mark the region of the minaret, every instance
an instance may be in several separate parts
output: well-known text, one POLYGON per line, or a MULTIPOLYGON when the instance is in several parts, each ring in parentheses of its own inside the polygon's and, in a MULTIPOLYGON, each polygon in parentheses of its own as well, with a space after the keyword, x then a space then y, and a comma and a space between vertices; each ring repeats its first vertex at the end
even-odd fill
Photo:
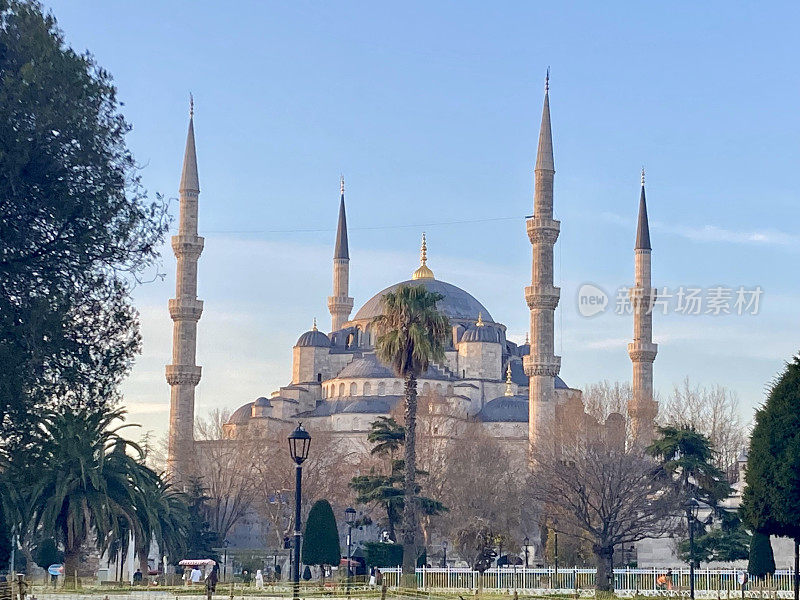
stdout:
POLYGON ((344 194, 345 188, 343 175, 340 182, 340 204, 337 231, 333 261, 333 295, 328 298, 328 306, 331 316, 331 331, 338 331, 348 319, 353 307, 354 301, 349 295, 349 254, 344 194))
POLYGON ((193 123, 193 100, 190 100, 190 117, 179 194, 180 209, 178 235, 172 237, 172 247, 177 260, 176 297, 169 300, 169 312, 174 323, 172 364, 166 366, 166 378, 171 388, 170 421, 168 447, 168 473, 179 480, 183 480, 192 473, 194 465, 194 440, 193 436, 194 418, 195 388, 201 379, 201 367, 196 365, 197 323, 202 313, 203 303, 197 299, 197 262, 204 245, 204 238, 197 236, 199 185, 193 123))
POLYGON ((633 367, 632 387, 633 395, 628 410, 631 422, 631 433, 634 444, 644 447, 652 443, 654 422, 657 415, 658 405, 653 396, 653 365, 657 352, 657 345, 652 342, 652 304, 655 299, 655 292, 652 288, 651 279, 651 247, 645 193, 645 176, 642 168, 641 189, 635 250, 635 282, 630 291, 634 320, 634 329, 633 342, 628 344, 628 351, 633 367))
POLYGON ((548 68, 535 171, 534 215, 527 220, 527 231, 532 247, 532 275, 531 286, 525 288, 525 297, 530 310, 530 354, 524 358, 524 370, 530 379, 529 394, 529 445, 532 459, 536 452, 553 451, 555 407, 555 378, 560 370, 560 357, 554 354, 554 313, 559 301, 560 289, 554 286, 553 248, 560 232, 560 222, 553 219, 553 196, 554 168, 549 99, 549 72, 548 68))

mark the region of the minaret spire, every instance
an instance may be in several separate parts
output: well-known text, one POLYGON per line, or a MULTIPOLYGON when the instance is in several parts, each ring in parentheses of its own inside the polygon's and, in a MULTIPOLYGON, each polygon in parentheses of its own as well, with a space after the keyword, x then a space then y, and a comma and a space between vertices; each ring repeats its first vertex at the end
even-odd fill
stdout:
POLYGON ((651 250, 649 227, 646 203, 645 190, 645 172, 643 167, 641 178, 641 188, 637 228, 637 232, 635 250, 651 250))
POLYGON ((328 299, 328 305, 331 316, 331 331, 338 331, 348 319, 353 307, 354 301, 349 295, 349 251, 345 203, 345 187, 344 176, 340 177, 340 202, 333 262, 333 294, 328 299))
POLYGON ((658 410, 658 403, 654 400, 653 381, 653 365, 657 352, 657 345, 652 342, 652 308, 655 297, 655 291, 652 287, 651 276, 651 246, 645 194, 644 171, 643 168, 635 249, 635 282, 630 291, 634 320, 634 329, 633 342, 628 345, 628 351, 633 367, 632 387, 633 395, 628 410, 631 422, 631 432, 634 443, 642 447, 647 446, 652 442, 654 423, 658 410))
POLYGON ((548 453, 554 449, 555 393, 555 378, 560 370, 560 357, 554 354, 554 313, 560 299, 560 289, 554 286, 553 249, 560 231, 560 222, 553 219, 553 198, 554 166, 549 97, 549 72, 548 68, 535 169, 534 215, 526 221, 527 231, 532 247, 532 274, 531 285, 525 289, 525 298, 530 310, 530 354, 524 358, 524 369, 530 380, 529 391, 529 443, 531 460, 535 461, 536 453, 548 453))
POLYGON ((169 301, 169 310, 173 323, 173 341, 172 364, 166 366, 166 378, 171 387, 170 422, 168 446, 168 473, 179 480, 185 480, 194 471, 194 416, 195 388, 201 377, 201 367, 196 365, 197 325, 203 310, 203 302, 197 299, 197 263, 204 246, 204 239, 197 235, 199 184, 193 122, 194 106, 193 99, 190 95, 190 116, 179 193, 180 212, 179 216, 178 235, 172 237, 172 247, 177 260, 176 297, 169 301))
POLYGON ((420 266, 416 269, 412 275, 412 280, 425 279, 434 279, 434 272, 427 266, 427 245, 425 232, 423 232, 422 237, 420 253, 420 266))

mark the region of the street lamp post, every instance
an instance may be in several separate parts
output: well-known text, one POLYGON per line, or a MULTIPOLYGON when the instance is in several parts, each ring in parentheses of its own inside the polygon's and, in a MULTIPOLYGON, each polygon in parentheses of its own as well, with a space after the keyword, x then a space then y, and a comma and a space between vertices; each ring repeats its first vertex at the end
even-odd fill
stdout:
POLYGON ((293 583, 293 598, 299 599, 300 565, 301 521, 302 477, 302 463, 307 459, 312 437, 306 430, 302 428, 302 424, 298 423, 298 427, 288 436, 289 447, 291 458, 296 463, 294 540, 292 573, 293 583))
POLYGON ((528 536, 526 536, 523 541, 524 543, 525 566, 526 570, 527 569, 529 565, 529 559, 528 561, 529 553, 529 545, 530 541, 528 536))
POLYGON ((223 543, 224 548, 223 569, 223 581, 226 581, 227 577, 226 578, 227 570, 227 564, 228 560, 227 559, 228 547, 230 543, 226 538, 223 543))
POLYGON ((345 511, 345 518, 348 526, 347 541, 347 574, 346 587, 348 598, 350 593, 351 579, 351 544, 352 526, 354 525, 356 518, 356 510, 349 506, 345 511))
POLYGON ((699 504, 696 499, 692 497, 683 505, 686 512, 689 536, 690 552, 690 599, 695 600, 695 556, 694 533, 694 523, 697 518, 699 510, 699 504))
POLYGON ((442 542, 443 554, 442 564, 442 568, 446 568, 447 566, 447 553, 448 543, 446 540, 442 542))

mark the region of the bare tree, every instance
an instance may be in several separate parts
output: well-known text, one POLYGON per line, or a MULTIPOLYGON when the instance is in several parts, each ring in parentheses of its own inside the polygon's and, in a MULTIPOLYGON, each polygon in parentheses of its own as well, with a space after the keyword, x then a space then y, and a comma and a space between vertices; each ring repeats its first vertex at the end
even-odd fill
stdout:
POLYGON ((526 533, 522 531, 521 508, 524 476, 514 470, 515 463, 500 442, 489 436, 478 424, 474 424, 458 439, 453 441, 447 446, 443 472, 440 477, 436 492, 449 511, 437 519, 443 535, 452 540, 459 555, 472 566, 488 542, 500 543, 509 550, 513 550, 526 533))
POLYGON ((210 412, 208 418, 197 418, 195 429, 196 448, 198 453, 198 475, 208 497, 208 513, 207 517, 212 528, 219 534, 221 539, 225 539, 237 523, 250 512, 256 495, 256 487, 252 472, 252 466, 258 462, 258 446, 255 441, 245 436, 234 438, 224 438, 222 428, 229 418, 229 412, 215 409, 210 412))
POLYGON ((671 396, 662 404, 658 420, 662 425, 688 425, 709 438, 715 450, 715 463, 718 468, 727 469, 735 462, 742 448, 746 446, 750 427, 744 422, 740 408, 739 398, 735 393, 720 385, 705 387, 692 384, 687 376, 680 385, 675 385, 671 396))
POLYGON ((612 383, 607 380, 603 380, 594 384, 587 385, 583 391, 583 401, 587 413, 595 418, 599 422, 605 422, 610 413, 619 413, 626 416, 629 402, 632 397, 632 389, 630 383, 616 381, 612 383))
POLYGON ((674 505, 667 482, 661 478, 656 463, 637 451, 623 448, 616 440, 599 440, 562 448, 559 454, 541 452, 536 456, 534 474, 530 479, 529 488, 532 498, 539 504, 541 511, 552 519, 560 533, 571 536, 577 534, 591 542, 597 568, 596 589, 610 592, 613 588, 613 555, 615 546, 636 542, 648 537, 657 537, 669 531, 671 526, 670 511, 674 505))

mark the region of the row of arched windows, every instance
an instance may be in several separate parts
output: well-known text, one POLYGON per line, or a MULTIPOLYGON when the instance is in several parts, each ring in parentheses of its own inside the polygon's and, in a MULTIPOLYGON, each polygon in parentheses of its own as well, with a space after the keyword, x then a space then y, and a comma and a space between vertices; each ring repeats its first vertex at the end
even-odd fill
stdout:
MULTIPOLYGON (((325 398, 353 396, 388 395, 401 395, 403 392, 403 383, 397 379, 393 381, 379 381, 376 385, 369 381, 365 381, 361 386, 356 382, 349 383, 349 385, 343 382, 337 384, 333 383, 323 387, 323 395, 325 398)), ((426 395, 433 393, 440 395, 444 392, 442 385, 438 383, 433 386, 430 383, 426 382, 422 385, 421 394, 426 395)), ((453 391, 452 385, 448 385, 446 391, 447 395, 452 395, 453 391)))

